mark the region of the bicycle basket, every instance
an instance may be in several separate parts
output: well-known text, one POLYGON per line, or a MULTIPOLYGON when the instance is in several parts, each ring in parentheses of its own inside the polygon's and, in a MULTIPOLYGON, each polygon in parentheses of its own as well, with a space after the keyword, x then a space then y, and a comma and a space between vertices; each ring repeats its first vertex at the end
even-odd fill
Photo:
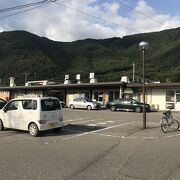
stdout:
POLYGON ((168 118, 172 117, 171 116, 171 111, 167 111, 162 113, 168 118))

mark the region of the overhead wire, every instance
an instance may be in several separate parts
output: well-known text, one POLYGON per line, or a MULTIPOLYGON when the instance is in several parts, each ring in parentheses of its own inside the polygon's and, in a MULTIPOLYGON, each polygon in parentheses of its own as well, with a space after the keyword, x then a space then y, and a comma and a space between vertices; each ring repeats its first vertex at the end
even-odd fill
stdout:
POLYGON ((32 10, 38 8, 45 6, 51 2, 47 2, 47 3, 42 4, 38 6, 33 7, 25 10, 14 13, 4 16, 0 17, 0 20, 13 16, 19 14, 27 12, 32 10))
POLYGON ((162 22, 158 21, 150 16, 147 15, 138 10, 137 10, 130 6, 119 0, 118 1, 119 3, 124 6, 130 9, 131 9, 136 12, 146 17, 147 18, 148 18, 156 22, 157 23, 162 24, 160 25, 164 25, 162 22))
POLYGON ((27 8, 30 7, 39 5, 49 2, 49 0, 42 0, 44 1, 39 1, 34 3, 30 3, 22 5, 12 7, 3 9, 0 10, 0 14, 1 13, 12 11, 19 9, 27 8))
MULTIPOLYGON (((10 14, 0 17, 0 20, 3 19, 16 15, 27 12, 33 10, 37 8, 43 7, 51 3, 53 3, 58 0, 42 0, 44 1, 40 1, 32 3, 25 4, 21 5, 8 8, 2 9, 0 10, 0 14, 3 13, 5 13, 18 10, 21 9, 25 9, 26 7, 26 10, 20 11, 10 14), (33 8, 28 8, 28 7, 32 7, 33 8)), ((63 2, 67 1, 69 0, 65 0, 63 2)))
POLYGON ((44 1, 39 1, 34 3, 30 3, 17 6, 4 9, 2 9, 1 8, 0 13, 5 13, 18 10, 21 9, 26 9, 24 10, 20 11, 10 14, 0 17, 0 20, 13 16, 19 14, 27 12, 33 10, 37 8, 43 7, 51 3, 57 1, 55 0, 42 0, 44 1), (31 7, 33 8, 30 8, 31 7))
POLYGON ((132 31, 133 30, 135 32, 140 33, 140 32, 134 29, 127 27, 111 21, 100 17, 89 13, 83 11, 78 9, 73 8, 64 4, 60 3, 56 1, 55 0, 55 4, 59 5, 66 8, 73 10, 82 14, 95 18, 105 22, 109 23, 113 25, 122 27, 126 29, 128 29, 132 31))

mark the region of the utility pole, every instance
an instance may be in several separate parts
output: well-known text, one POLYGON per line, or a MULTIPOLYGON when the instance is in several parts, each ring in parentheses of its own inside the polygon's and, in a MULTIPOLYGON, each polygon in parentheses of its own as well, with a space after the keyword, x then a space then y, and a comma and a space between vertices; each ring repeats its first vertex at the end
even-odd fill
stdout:
POLYGON ((24 76, 25 74, 25 78, 24 81, 26 85, 27 79, 28 74, 27 73, 23 73, 24 76))
POLYGON ((135 81, 135 65, 134 61, 132 65, 133 67, 133 84, 135 81))

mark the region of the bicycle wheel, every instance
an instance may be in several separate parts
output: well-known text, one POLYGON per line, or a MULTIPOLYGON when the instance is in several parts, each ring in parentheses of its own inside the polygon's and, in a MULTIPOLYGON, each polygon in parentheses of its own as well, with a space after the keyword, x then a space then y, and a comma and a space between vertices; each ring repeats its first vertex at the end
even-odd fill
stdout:
POLYGON ((161 125, 161 129, 165 134, 168 130, 168 122, 166 118, 164 116, 161 120, 160 127, 161 125))
POLYGON ((172 129, 177 130, 179 129, 179 122, 175 119, 173 117, 173 119, 170 126, 172 129))

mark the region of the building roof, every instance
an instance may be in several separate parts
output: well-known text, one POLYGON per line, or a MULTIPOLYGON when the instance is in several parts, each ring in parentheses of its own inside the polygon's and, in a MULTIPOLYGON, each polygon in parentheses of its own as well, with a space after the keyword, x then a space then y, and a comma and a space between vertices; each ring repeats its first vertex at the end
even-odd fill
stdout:
POLYGON ((85 83, 75 84, 77 83, 71 84, 64 84, 48 85, 44 85, 28 86, 16 86, 8 87, 10 86, 6 87, 0 87, 0 91, 13 90, 33 90, 54 89, 70 89, 87 88, 92 88, 99 87, 97 88, 112 87, 116 87, 123 86, 126 84, 123 82, 118 81, 114 82, 106 82, 90 83, 85 83))
MULTIPOLYGON (((16 86, 8 87, 10 86, 4 87, 0 87, 0 91, 5 91, 22 90, 49 90, 53 89, 70 90, 88 88, 119 88, 120 86, 128 88, 141 88, 142 86, 142 84, 138 83, 129 83, 127 84, 123 82, 119 81, 114 81, 116 82, 106 82, 88 83, 82 83, 78 84, 76 83, 68 84, 64 84, 46 85, 25 86, 16 86)), ((167 88, 165 89, 172 88, 180 88, 180 82, 175 82, 177 83, 148 83, 144 85, 148 88, 167 88)))
MULTIPOLYGON (((180 82, 175 82, 177 83, 149 83, 145 84, 145 87, 150 88, 167 88, 165 89, 170 88, 178 88, 179 87, 180 89, 180 82)), ((134 83, 130 84, 126 84, 126 87, 135 88, 143 87, 142 86, 142 84, 138 83, 134 83)))

